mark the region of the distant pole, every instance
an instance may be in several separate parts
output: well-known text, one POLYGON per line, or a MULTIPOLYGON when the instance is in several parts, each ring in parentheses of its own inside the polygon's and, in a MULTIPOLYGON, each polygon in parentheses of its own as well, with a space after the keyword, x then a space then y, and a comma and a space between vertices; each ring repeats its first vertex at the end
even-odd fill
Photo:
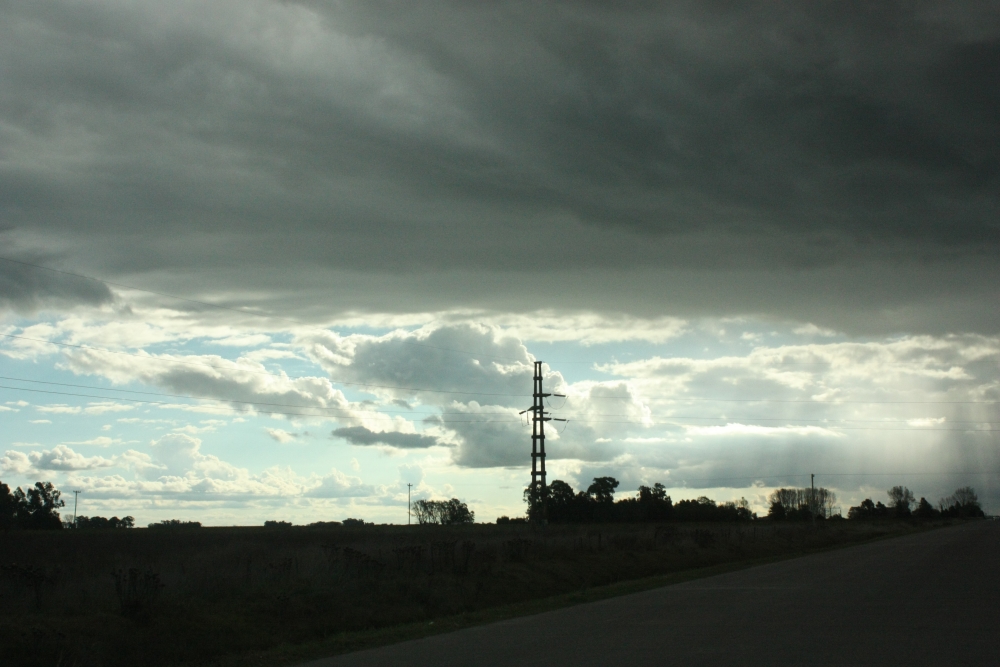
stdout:
POLYGON ((815 526, 816 512, 816 501, 815 486, 814 482, 815 474, 811 474, 811 490, 810 505, 812 517, 812 522, 815 526))
POLYGON ((407 482, 408 492, 408 525, 412 524, 411 523, 411 490, 412 484, 407 482))
POLYGON ((79 495, 82 491, 78 490, 74 490, 74 523, 73 521, 74 528, 78 528, 77 518, 78 518, 77 510, 78 508, 78 499, 79 495))

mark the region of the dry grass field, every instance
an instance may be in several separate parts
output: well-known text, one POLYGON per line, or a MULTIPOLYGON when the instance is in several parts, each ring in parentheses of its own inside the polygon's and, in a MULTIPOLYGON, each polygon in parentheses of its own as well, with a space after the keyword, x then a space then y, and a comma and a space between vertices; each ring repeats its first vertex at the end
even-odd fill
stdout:
POLYGON ((167 530, 48 531, 0 533, 0 644, 5 664, 79 666, 208 664, 268 655, 276 662, 274 647, 315 644, 335 651, 340 638, 571 593, 620 582, 724 564, 793 555, 922 529, 906 522, 772 523, 757 521, 735 524, 526 525, 311 527, 275 528, 210 528, 167 530))

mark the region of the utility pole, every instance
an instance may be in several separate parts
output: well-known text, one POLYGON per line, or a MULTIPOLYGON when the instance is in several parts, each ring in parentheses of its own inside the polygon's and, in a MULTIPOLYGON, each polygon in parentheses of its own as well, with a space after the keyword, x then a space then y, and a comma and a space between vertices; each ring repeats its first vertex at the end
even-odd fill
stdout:
POLYGON ((73 524, 74 528, 78 528, 77 518, 78 518, 77 510, 78 508, 78 500, 79 494, 83 491, 79 490, 74 490, 74 520, 73 524))
POLYGON ((408 526, 411 522, 411 493, 412 483, 407 483, 408 491, 408 526))
POLYGON ((815 486, 814 482, 815 474, 811 474, 811 488, 810 505, 812 521, 813 526, 815 526, 816 514, 816 501, 815 486))
POLYGON ((546 412, 544 408, 544 398, 551 396, 565 397, 564 395, 544 393, 542 367, 544 362, 536 361, 534 367, 533 406, 520 413, 532 412, 532 475, 530 491, 530 499, 540 507, 540 511, 534 520, 547 524, 547 515, 546 506, 547 494, 545 438, 544 425, 545 421, 567 421, 546 416, 551 413, 546 412))

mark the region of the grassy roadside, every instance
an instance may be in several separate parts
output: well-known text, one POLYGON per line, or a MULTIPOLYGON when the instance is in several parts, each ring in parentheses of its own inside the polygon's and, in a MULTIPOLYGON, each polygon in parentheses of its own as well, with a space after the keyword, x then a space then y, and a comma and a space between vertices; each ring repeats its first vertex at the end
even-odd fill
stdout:
POLYGON ((906 531, 871 535, 867 539, 808 548, 796 552, 728 562, 585 588, 572 592, 441 617, 429 622, 408 623, 390 627, 340 633, 323 640, 291 645, 281 645, 265 651, 257 651, 237 656, 231 656, 209 663, 210 667, 280 667, 455 631, 467 628, 545 612, 686 582, 763 565, 885 540, 893 539, 948 526, 951 522, 937 522, 912 526, 906 531))
POLYGON ((381 526, 272 529, 252 527, 187 530, 35 531, 0 532, 0 642, 5 660, 23 667, 71 665, 78 667, 166 667, 172 665, 283 665, 605 598, 838 547, 922 531, 935 525, 897 521, 800 523, 758 521, 730 523, 603 524, 427 526, 381 526))

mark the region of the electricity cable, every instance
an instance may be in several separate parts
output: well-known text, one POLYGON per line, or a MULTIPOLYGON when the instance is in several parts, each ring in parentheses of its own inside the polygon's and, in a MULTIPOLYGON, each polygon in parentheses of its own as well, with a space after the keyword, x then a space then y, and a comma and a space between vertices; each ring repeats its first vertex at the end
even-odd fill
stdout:
MULTIPOLYGON (((178 404, 165 401, 158 401, 147 399, 136 399, 125 397, 112 397, 78 393, 15 387, 0 385, 0 389, 6 389, 53 395, 80 397, 107 400, 118 400, 141 404, 181 407, 201 407, 191 404, 180 406, 178 404)), ((321 418, 333 416, 328 414, 320 414, 263 410, 267 414, 321 418)), ((438 420, 433 423, 486 423, 501 422, 512 423, 516 421, 512 419, 500 420, 438 420)), ((313 408, 309 406, 303 406, 303 409, 324 409, 322 408, 313 408)), ((200 399, 204 400, 215 400, 219 402, 225 402, 218 399, 200 399)))
MULTIPOLYGON (((92 390, 92 391, 113 392, 175 398, 184 398, 194 400, 213 401, 223 403, 234 403, 255 406, 262 406, 285 407, 351 413, 365 412, 380 415, 395 415, 432 416, 460 414, 470 414, 466 412, 423 412, 396 410, 378 410, 370 408, 355 408, 332 407, 243 400, 223 397, 201 396, 144 391, 55 382, 12 377, 8 376, 0 376, 0 380, 4 380, 92 390)), ((115 400, 123 397, 115 396, 102 397, 115 400)), ((495 414, 504 414, 499 412, 495 414)))
MULTIPOLYGON (((330 330, 303 322, 294 318, 267 313, 255 312, 243 309, 138 287, 83 274, 1 256, 0 260, 21 265, 96 282, 123 289, 156 295, 210 308, 214 308, 249 316, 282 321, 324 333, 330 333, 330 330)), ((491 355, 417 342, 411 339, 401 339, 407 344, 480 358, 516 363, 530 363, 520 359, 491 355)), ((779 362, 783 365, 808 366, 818 366, 832 364, 832 361, 803 362, 788 362, 783 359, 779 362)), ((545 361, 550 367, 554 364, 589 364, 598 365, 600 362, 563 360, 545 361)), ((635 362, 621 361, 613 361, 599 364, 603 366, 625 365, 635 362)))
MULTIPOLYGON (((282 407, 352 413, 363 412, 386 415, 436 416, 469 415, 469 412, 422 412, 410 410, 379 410, 371 408, 345 408, 245 400, 216 396, 204 396, 135 390, 39 380, 0 375, 0 380, 13 381, 107 392, 222 402, 258 406, 282 407)), ((829 425, 843 423, 886 423, 891 424, 908 423, 918 418, 888 420, 884 419, 816 419, 744 416, 671 415, 660 419, 681 420, 711 420, 715 421, 736 420, 782 422, 792 422, 829 425)), ((626 417, 631 415, 619 413, 560 413, 572 418, 574 421, 594 417, 626 417)), ((978 420, 957 420, 947 419, 948 424, 1000 424, 1000 421, 978 420)), ((642 424, 646 422, 631 420, 627 423, 642 424)), ((104 397, 114 399, 118 397, 104 397)))
MULTIPOLYGON (((581 397, 587 400, 634 400, 639 397, 648 400, 664 400, 674 402, 708 402, 818 404, 841 405, 893 405, 897 404, 932 405, 962 405, 969 404, 996 405, 999 401, 908 401, 904 400, 886 401, 794 399, 780 399, 758 398, 749 399, 690 397, 622 396, 596 396, 590 395, 581 397)), ((223 372, 236 372, 270 376, 285 380, 315 379, 315 376, 292 376, 264 371, 244 368, 219 366, 204 362, 167 358, 118 350, 113 350, 12 334, 0 333, 4 337, 108 354, 124 355, 150 361, 204 367, 223 372)), ((447 390, 368 383, 353 382, 332 378, 328 378, 332 383, 350 386, 375 388, 453 395, 517 397, 530 398, 531 394, 521 394, 497 392, 482 392, 447 390)))
POLYGON ((607 468, 643 468, 663 470, 668 470, 668 479, 663 484, 667 489, 685 488, 667 486, 667 482, 690 483, 719 482, 772 479, 777 478, 808 478, 811 474, 815 474, 816 478, 841 476, 864 477, 896 477, 919 476, 987 476, 1000 475, 1000 471, 977 471, 963 472, 959 471, 888 473, 877 472, 873 473, 801 473, 765 474, 738 476, 705 478, 690 478, 679 475, 676 480, 671 477, 675 473, 669 469, 656 466, 608 464, 607 468))
MULTIPOLYGON (((55 395, 89 398, 104 400, 121 400, 134 403, 168 406, 177 405, 166 401, 157 401, 145 399, 136 399, 125 397, 113 397, 79 393, 25 388, 0 385, 0 389, 55 395)), ((1000 431, 1000 429, 905 428, 850 427, 831 425, 828 430, 885 431, 950 432, 992 433, 1000 431)), ((573 419, 573 421, 589 424, 630 424, 646 426, 678 426, 683 428, 687 426, 676 421, 645 422, 585 419, 573 419)), ((433 423, 522 423, 519 418, 499 419, 440 419, 435 413, 426 418, 433 423)), ((261 411, 268 414, 320 418, 329 418, 335 415, 279 411, 266 409, 261 411)), ((195 397, 187 397, 196 400, 210 400, 222 403, 229 402, 237 402, 254 405, 254 403, 221 399, 199 399, 195 397)), ((346 409, 301 406, 307 410, 338 410, 350 412, 346 409)), ((452 414, 470 414, 468 413, 448 413, 452 414)), ((723 418, 712 418, 718 420, 723 418)))
MULTIPOLYGON (((201 362, 162 358, 150 355, 103 349, 89 346, 65 343, 11 334, 0 334, 5 337, 44 343, 64 347, 74 348, 103 353, 124 355, 146 360, 158 361, 162 363, 169 363, 207 367, 220 371, 234 371, 259 375, 266 375, 286 380, 317 379, 304 376, 292 376, 264 371, 258 371, 241 368, 228 368, 201 362)), ((333 378, 328 379, 333 383, 348 386, 353 386, 433 393, 480 396, 506 396, 527 397, 531 394, 492 393, 488 392, 451 391, 426 388, 408 387, 344 381, 333 378)))
MULTIPOLYGON (((146 289, 70 271, 62 270, 47 266, 0 256, 0 260, 100 283, 113 287, 156 295, 206 307, 213 308, 266 319, 279 320, 324 333, 330 333, 330 330, 303 322, 292 318, 266 313, 260 313, 200 300, 183 297, 169 293, 146 289)), ((467 351, 421 343, 408 339, 404 339, 408 344, 460 354, 467 355, 473 358, 485 358, 494 360, 518 363, 530 363, 520 359, 487 355, 467 351)), ((582 362, 566 361, 553 363, 563 363, 576 364, 592 362, 582 362)))

